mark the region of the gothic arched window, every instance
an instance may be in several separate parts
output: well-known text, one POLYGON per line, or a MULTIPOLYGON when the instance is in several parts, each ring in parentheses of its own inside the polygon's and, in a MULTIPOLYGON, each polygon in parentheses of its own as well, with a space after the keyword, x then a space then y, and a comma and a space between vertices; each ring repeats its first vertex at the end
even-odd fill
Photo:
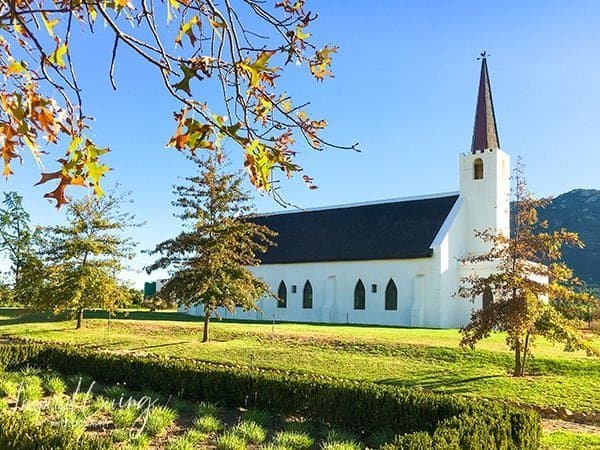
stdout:
POLYGON ((397 297, 398 297, 396 285, 392 279, 390 279, 387 285, 385 292, 385 310, 397 310, 397 297))
POLYGON ((280 308, 286 308, 287 306, 287 288, 284 282, 285 281, 281 281, 278 290, 278 295, 277 293, 278 298, 277 307, 280 308))
POLYGON ((312 286, 309 280, 307 280, 304 286, 303 293, 303 308, 306 309, 311 309, 313 305, 313 291, 312 286))
POLYGON ((493 301, 493 293, 490 287, 487 287, 484 292, 482 296, 482 308, 484 309, 488 307, 493 301))
POLYGON ((354 310, 365 310, 365 289, 364 285, 360 279, 359 279, 355 286, 354 295, 354 310))
POLYGON ((481 158, 477 158, 474 162, 473 168, 474 178, 476 180, 485 178, 484 177, 484 166, 483 161, 481 158))

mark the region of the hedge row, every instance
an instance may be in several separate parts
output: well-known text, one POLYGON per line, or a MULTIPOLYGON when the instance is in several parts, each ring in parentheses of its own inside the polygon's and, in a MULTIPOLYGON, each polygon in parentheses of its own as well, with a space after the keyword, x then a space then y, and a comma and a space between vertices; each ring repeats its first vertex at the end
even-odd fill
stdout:
POLYGON ((279 371, 226 366, 198 361, 155 356, 147 357, 109 353, 55 344, 25 343, 0 345, 0 365, 14 368, 25 364, 54 369, 65 374, 86 373, 98 381, 113 383, 124 383, 131 389, 146 389, 183 396, 187 399, 213 401, 231 407, 243 406, 259 408, 282 414, 300 414, 304 417, 355 430, 360 433, 381 429, 390 429, 403 436, 397 439, 394 446, 400 449, 435 448, 496 449, 534 449, 538 447, 541 427, 538 414, 491 402, 483 404, 452 396, 324 377, 279 371))

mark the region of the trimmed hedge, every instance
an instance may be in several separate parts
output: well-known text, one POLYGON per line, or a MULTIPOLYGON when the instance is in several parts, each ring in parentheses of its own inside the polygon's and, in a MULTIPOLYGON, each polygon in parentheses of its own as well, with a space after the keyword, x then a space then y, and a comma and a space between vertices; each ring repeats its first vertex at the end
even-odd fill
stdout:
POLYGON ((538 448, 541 429, 539 417, 535 412, 520 410, 494 402, 477 403, 460 397, 378 385, 371 383, 333 379, 321 376, 216 364, 177 358, 124 355, 71 347, 66 345, 39 343, 18 343, 0 345, 0 365, 13 368, 24 364, 50 368, 66 374, 85 373, 102 382, 126 384, 128 388, 146 389, 183 396, 187 399, 218 402, 229 407, 245 406, 263 409, 281 414, 300 414, 308 418, 351 429, 359 433, 388 428, 401 435, 393 445, 399 449, 437 448, 490 449, 534 449, 538 448))

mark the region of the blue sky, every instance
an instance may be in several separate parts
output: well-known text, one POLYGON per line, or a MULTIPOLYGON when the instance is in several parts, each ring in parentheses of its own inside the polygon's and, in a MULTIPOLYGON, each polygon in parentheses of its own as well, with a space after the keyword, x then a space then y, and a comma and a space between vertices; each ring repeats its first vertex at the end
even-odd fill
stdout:
MULTIPOLYGON (((361 153, 333 150, 318 152, 300 147, 299 162, 315 180, 320 189, 310 192, 299 179, 283 183, 282 191, 287 199, 303 208, 451 191, 458 189, 458 154, 469 150, 479 72, 478 53, 485 48, 492 56, 488 60, 501 145, 512 157, 522 156, 531 190, 538 195, 556 195, 574 188, 600 188, 600 160, 597 135, 600 94, 599 32, 600 2, 518 1, 489 2, 467 1, 377 1, 307 0, 308 7, 321 15, 311 31, 320 43, 334 43, 341 48, 334 61, 334 78, 319 84, 299 73, 300 69, 290 65, 286 90, 299 100, 310 99, 312 115, 328 119, 327 139, 340 144, 360 143, 361 153)), ((112 41, 102 32, 93 40, 85 40, 75 44, 80 83, 85 91, 86 113, 95 117, 94 132, 97 143, 113 148, 106 161, 113 169, 105 183, 120 182, 123 189, 132 191, 137 219, 148 222, 134 234, 142 250, 176 234, 180 228, 173 216, 171 186, 193 170, 182 155, 164 146, 173 130, 172 113, 178 106, 163 92, 159 76, 126 50, 120 51, 116 69, 118 91, 112 91, 107 76, 112 41)), ((26 158, 23 167, 16 167, 15 176, 3 182, 3 190, 19 190, 35 223, 52 224, 63 220, 64 214, 42 198, 46 187, 32 187, 40 175, 31 158, 26 158)), ((258 211, 280 210, 280 206, 268 196, 255 196, 258 211)), ((151 259, 141 255, 131 266, 139 269, 151 259)), ((240 165, 241 158, 232 147, 233 163, 240 165)), ((53 169, 51 155, 46 161, 48 169, 53 169)), ((194 92, 199 99, 203 92, 199 86, 194 92)), ((139 283, 145 275, 131 275, 139 283)))

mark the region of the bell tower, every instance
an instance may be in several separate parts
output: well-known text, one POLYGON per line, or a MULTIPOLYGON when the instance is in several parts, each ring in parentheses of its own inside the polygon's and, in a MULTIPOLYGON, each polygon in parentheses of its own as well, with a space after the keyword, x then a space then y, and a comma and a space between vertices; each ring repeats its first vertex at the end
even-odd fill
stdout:
POLYGON ((466 245, 467 253, 474 254, 485 253, 491 246, 475 236, 474 231, 489 230, 495 234, 502 234, 506 236, 510 235, 510 157, 500 147, 487 63, 487 52, 482 52, 481 57, 481 68, 471 148, 471 152, 460 154, 460 191, 466 211, 466 222, 467 226, 466 245))

